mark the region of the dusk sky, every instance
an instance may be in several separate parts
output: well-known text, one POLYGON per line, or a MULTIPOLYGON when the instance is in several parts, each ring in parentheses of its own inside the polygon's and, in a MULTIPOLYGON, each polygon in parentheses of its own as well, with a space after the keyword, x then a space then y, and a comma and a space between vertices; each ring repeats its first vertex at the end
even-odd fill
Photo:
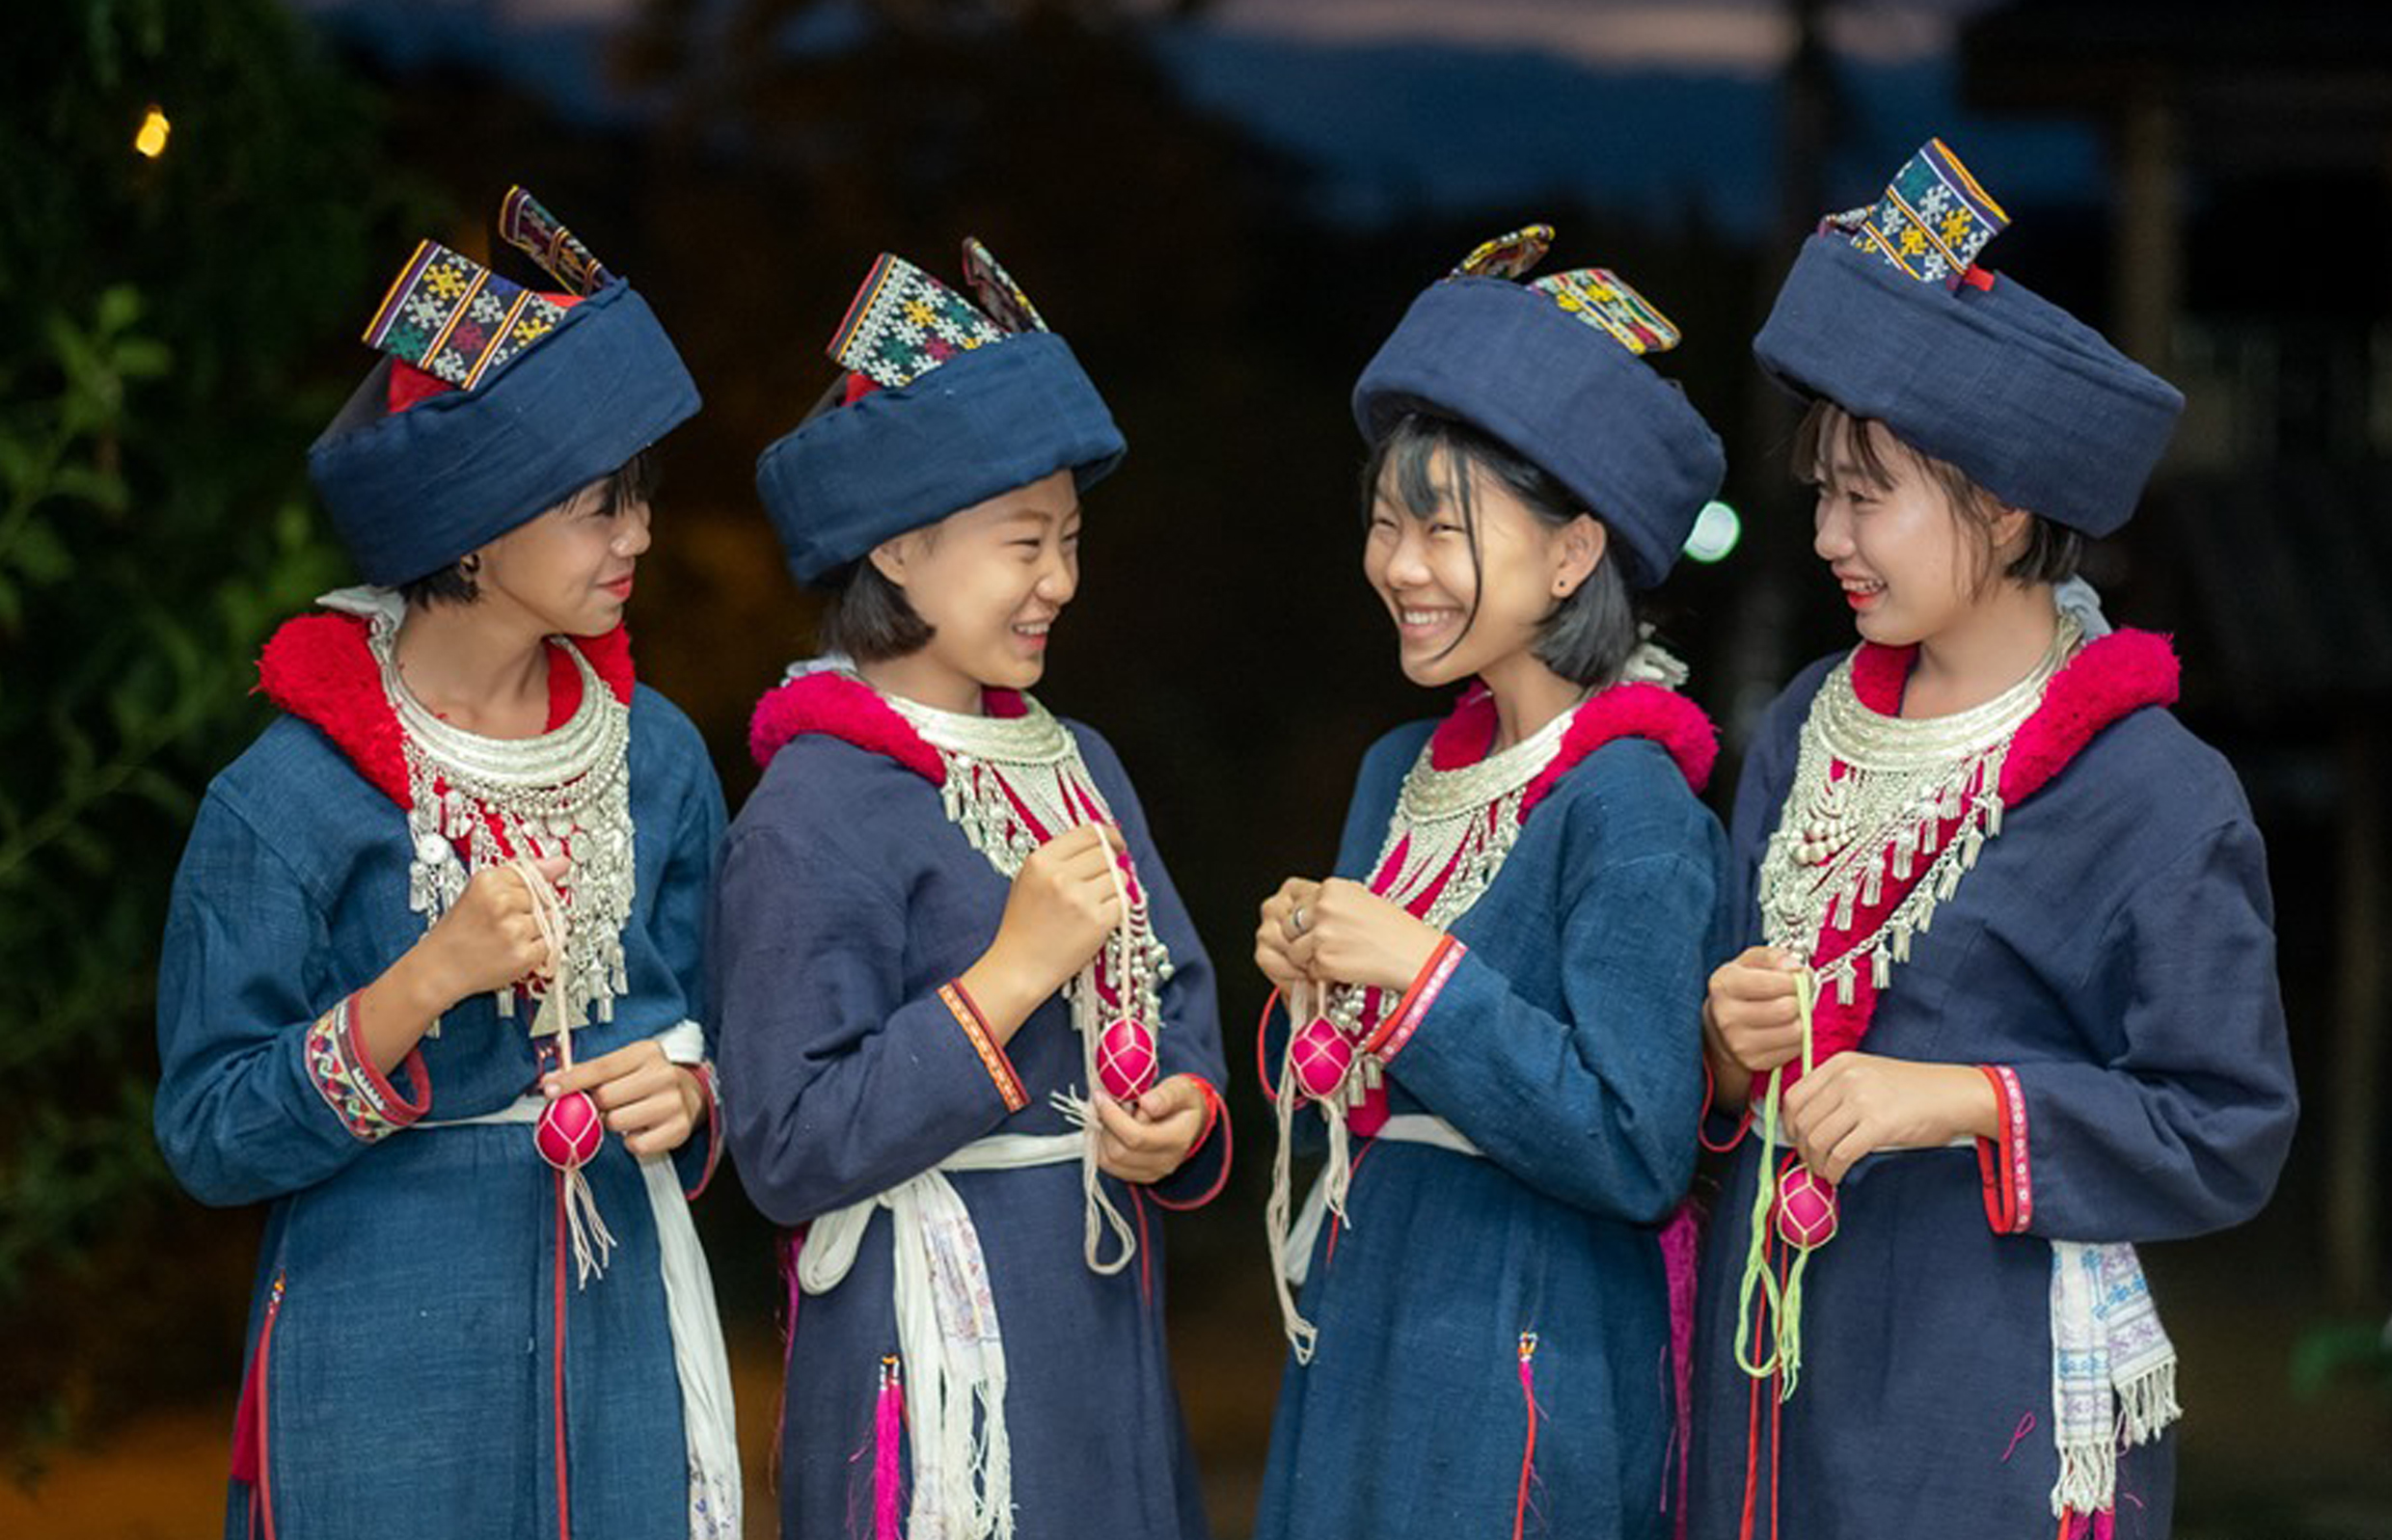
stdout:
MULTIPOLYGON (((1784 6, 1770 0, 1217 0, 1207 20, 1219 28, 1326 41, 1360 42, 1429 41, 1487 48, 1535 48, 1604 68, 1649 67, 1754 72, 1775 68, 1790 47, 1791 30, 1784 6)), ((1899 63, 1946 48, 1955 22, 1995 0, 1869 0, 1833 8, 1828 20, 1836 48, 1858 58, 1899 63)), ((608 25, 635 12, 642 0, 413 0, 418 9, 482 13, 518 28, 608 25)), ((362 0, 296 0, 303 11, 354 9, 362 0)), ((1155 0, 1130 0, 1130 8, 1160 11, 1155 0)))
MULTIPOLYGON (((1773 206, 1776 77, 1793 43, 1787 8, 1777 0, 1217 0, 1195 23, 1156 28, 1155 50, 1191 97, 1313 167, 1326 213, 1369 225, 1417 210, 1495 211, 1574 198, 1668 223, 1697 217, 1736 233, 1757 234, 1773 206)), ((1959 108, 1954 41, 1959 25, 1996 0, 1878 0, 1831 7, 1826 27, 1844 78, 1848 112, 1830 180, 1856 203, 1874 193, 1873 179, 1933 134, 1945 136, 2010 200, 2083 203, 2101 196, 2102 161, 2093 133, 2074 124, 1980 119, 1959 108)), ((584 117, 629 112, 601 87, 600 48, 644 0, 291 0, 402 68, 445 57, 480 63, 584 117)), ((833 0, 810 13, 801 34, 809 45, 840 46, 855 8, 833 0)), ((1162 15, 1165 0, 1126 0, 1127 10, 1162 15)))

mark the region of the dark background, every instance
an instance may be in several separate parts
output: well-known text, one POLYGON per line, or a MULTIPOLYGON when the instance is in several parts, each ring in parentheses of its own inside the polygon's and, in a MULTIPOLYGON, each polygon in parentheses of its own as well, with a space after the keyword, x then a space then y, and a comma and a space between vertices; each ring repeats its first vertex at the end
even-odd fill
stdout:
MULTIPOLYGON (((18 1480, 0 1484, 0 1527, 26 1534, 194 1533, 213 1523, 257 1216, 199 1210, 166 1180, 148 1134, 154 952, 166 883, 199 788, 264 721, 249 661, 270 625, 347 576, 301 475, 303 448, 369 359, 354 336, 419 234, 486 257, 498 197, 523 181, 651 299, 697 376, 708 409, 667 442, 658 534, 632 615, 642 673, 699 720, 735 806, 751 784, 745 713, 811 633, 751 493, 752 459, 829 381, 823 345, 874 253, 891 249, 949 277, 964 234, 987 239, 1100 381, 1133 447, 1089 505, 1083 577, 1041 695, 1119 746, 1217 963, 1244 1159, 1221 1202, 1173 1224, 1171 1285, 1184 1392, 1224 1535, 1244 1532, 1280 1355, 1260 1231, 1269 1124, 1247 1069, 1260 987, 1245 962, 1254 904, 1285 876, 1325 866, 1361 749, 1387 725, 1441 708, 1397 674, 1383 615, 1359 580, 1351 379, 1413 295, 1481 239, 1538 218, 1560 227, 1552 264, 1616 267, 1685 330, 1663 364, 1723 433, 1745 539, 1725 562, 1683 565, 1653 609, 1729 746, 1712 797, 1724 810, 1744 731, 1779 682, 1850 633, 1808 552, 1806 510, 1783 468, 1790 415, 1752 369, 1746 346, 1803 231, 1824 211, 1868 202, 1916 144, 1942 134, 2015 218, 1984 259, 2075 310, 2187 389, 2192 408, 2140 518, 2090 564, 2115 619, 2173 632, 2187 668, 2186 719, 2235 759, 2269 838, 2305 1121, 2276 1203, 2236 1234, 2151 1252, 2161 1302, 2185 1356, 2183 1533, 2392 1537, 2392 1352, 2384 1347, 2385 699, 2392 691, 2392 627, 2378 594, 2392 553, 2392 18, 2377 5, 1912 4, 993 0, 59 0, 14 21, 0 63, 0 1435, 18 1480), (162 156, 131 148, 153 104, 174 125, 162 156)), ((776 1366, 770 1236, 727 1182, 702 1207, 760 1482, 776 1366)))

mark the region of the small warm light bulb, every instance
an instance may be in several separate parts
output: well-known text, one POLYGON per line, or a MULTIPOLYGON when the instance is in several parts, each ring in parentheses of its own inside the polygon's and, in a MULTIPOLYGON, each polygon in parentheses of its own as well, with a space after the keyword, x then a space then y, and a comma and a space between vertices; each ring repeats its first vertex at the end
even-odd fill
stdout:
POLYGON ((1714 500, 1702 508, 1684 546, 1685 554, 1696 561, 1708 564, 1722 560, 1734 550, 1740 539, 1741 529, 1739 517, 1730 505, 1714 500))
POLYGON ((171 122, 158 106, 150 105, 132 144, 135 150, 144 157, 155 159, 162 155, 166 148, 171 130, 171 122))

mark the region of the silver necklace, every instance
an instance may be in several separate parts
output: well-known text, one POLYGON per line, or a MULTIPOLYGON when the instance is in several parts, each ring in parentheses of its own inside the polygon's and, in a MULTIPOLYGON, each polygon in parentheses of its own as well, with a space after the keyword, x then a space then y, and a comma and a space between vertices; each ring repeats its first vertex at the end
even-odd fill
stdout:
MULTIPOLYGON (((1423 747, 1402 782, 1388 828, 1370 873, 1374 878, 1396 860, 1396 869, 1379 896, 1408 910, 1442 877, 1443 882, 1419 915, 1426 923, 1442 931, 1470 909, 1492 882, 1518 838, 1526 791, 1552 761, 1586 697, 1581 698, 1535 732, 1509 747, 1466 766, 1444 770, 1433 764, 1433 740, 1423 747)), ((1324 989, 1319 1013, 1350 1040, 1360 1040, 1366 1013, 1384 1009, 1384 991, 1375 987, 1337 983, 1324 989)), ((1347 1104, 1356 1104, 1382 1082, 1383 1066, 1375 1054, 1356 1051, 1343 1090, 1347 1104)))
POLYGON ((1859 965, 1868 963, 1874 987, 1889 986, 1892 965, 1908 959, 1914 936, 1929 930, 1938 905, 1947 901, 2001 824, 2000 776, 2014 735, 2041 703, 2050 681, 2083 640, 2078 622, 2063 614, 2044 654, 2026 675, 1991 700, 1963 712, 1912 720, 1875 711, 1861 700, 1852 683, 1855 655, 1842 661, 1824 682, 1800 733, 1795 777, 1760 864, 1757 894, 1769 943, 1809 958, 1824 931, 1851 929, 1857 909, 1879 905, 1888 872, 1898 883, 1917 878, 1889 912, 1822 973, 1849 1004, 1859 965))
MULTIPOLYGON (((1010 883, 1038 845, 1092 819, 1112 823, 1112 813, 1086 768, 1072 733, 1040 703, 1024 693, 1024 715, 1009 717, 949 712, 883 692, 883 697, 940 757, 943 772, 941 802, 947 818, 1010 883)), ((1086 969, 1065 987, 1081 1016, 1093 1017, 1096 1002, 1079 998, 1098 986, 1115 1000, 1114 1009, 1159 1027, 1159 989, 1173 975, 1168 950, 1154 932, 1143 883, 1126 912, 1125 924, 1103 955, 1102 978, 1086 969)))
MULTIPOLYGON (((560 888, 567 938, 557 977, 578 1016, 611 1022, 614 998, 627 991, 622 937, 634 893, 635 847, 628 794, 629 712, 578 648, 566 648, 581 677, 581 702, 572 716, 557 729, 527 740, 495 739, 457 728, 426 708, 404 684, 395 660, 395 635, 403 608, 394 599, 367 611, 368 643, 379 667, 382 687, 400 725, 410 799, 406 820, 413 846, 409 876, 409 905, 430 927, 458 900, 473 873, 522 856, 568 855, 572 865, 560 888)), ((513 1016, 512 987, 495 994, 500 1015, 513 1016)))

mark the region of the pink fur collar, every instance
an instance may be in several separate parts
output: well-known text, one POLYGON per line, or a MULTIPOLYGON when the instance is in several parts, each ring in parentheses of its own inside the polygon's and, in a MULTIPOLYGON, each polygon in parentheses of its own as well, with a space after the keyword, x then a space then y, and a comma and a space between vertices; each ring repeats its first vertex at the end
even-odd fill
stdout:
MULTIPOLYGON (((873 688, 845 673, 828 668, 792 679, 766 692, 751 715, 749 748, 756 765, 768 766, 778 750, 796 738, 811 733, 828 735, 889 758, 936 785, 943 784, 945 771, 938 752, 873 688)), ((1007 717, 1022 716, 1028 709, 1024 697, 1013 689, 985 689, 984 702, 991 715, 1007 717)))
MULTIPOLYGON (((1702 791, 1718 755, 1716 729, 1704 714, 1682 695, 1655 684, 1614 685, 1578 706, 1554 758, 1529 786, 1522 802, 1522 818, 1576 765, 1603 745, 1621 738, 1647 738, 1668 751, 1693 791, 1702 791)), ((1430 764, 1439 770, 1472 765, 1486 755, 1498 727, 1494 698, 1483 685, 1473 685, 1430 738, 1430 764)))
MULTIPOLYGON (((2103 729, 2144 706, 2170 706, 2178 699, 2181 669, 2167 637, 2154 633, 2124 628, 2089 642, 2052 676, 2041 704, 2015 735, 2001 774, 2000 789, 2005 804, 2015 804, 2042 787, 2103 729)), ((1854 657, 1853 681, 1856 696, 1870 709, 1889 716, 1899 711, 1902 691, 1916 652, 1915 647, 1886 647, 1863 642, 1854 657)))
MULTIPOLYGON (((369 782, 402 808, 410 802, 400 726, 382 688, 380 670, 367 643, 367 619, 353 614, 317 612, 288 620, 268 639, 258 661, 259 689, 280 709, 322 730, 369 782)), ((617 698, 628 704, 636 685, 627 630, 620 626, 594 638, 570 638, 617 698)), ((567 652, 551 643, 549 728, 562 724, 581 704, 580 676, 567 652)))

